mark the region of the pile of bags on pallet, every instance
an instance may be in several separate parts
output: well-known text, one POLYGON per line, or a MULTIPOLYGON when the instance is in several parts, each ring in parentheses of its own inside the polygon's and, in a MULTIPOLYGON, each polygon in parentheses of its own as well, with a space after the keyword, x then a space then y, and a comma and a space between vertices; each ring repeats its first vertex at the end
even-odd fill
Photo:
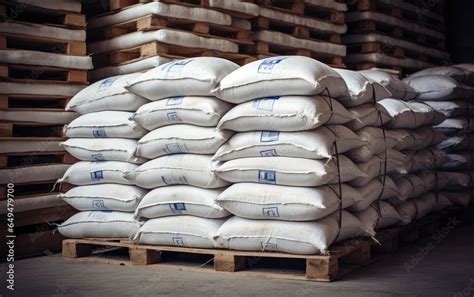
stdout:
POLYGON ((411 86, 381 71, 354 71, 334 69, 311 58, 296 56, 282 56, 256 61, 241 67, 224 59, 203 57, 170 62, 145 73, 111 78, 97 82, 74 97, 67 108, 84 114, 65 128, 68 139, 63 145, 71 154, 84 161, 72 166, 61 181, 79 185, 61 196, 81 212, 58 227, 65 237, 128 237, 145 244, 283 252, 299 254, 325 253, 334 242, 350 238, 375 236, 378 229, 398 224, 405 224, 451 204, 440 192, 439 171, 447 155, 433 147, 445 140, 432 126, 442 124, 444 115, 424 103, 412 101, 418 94, 411 86))

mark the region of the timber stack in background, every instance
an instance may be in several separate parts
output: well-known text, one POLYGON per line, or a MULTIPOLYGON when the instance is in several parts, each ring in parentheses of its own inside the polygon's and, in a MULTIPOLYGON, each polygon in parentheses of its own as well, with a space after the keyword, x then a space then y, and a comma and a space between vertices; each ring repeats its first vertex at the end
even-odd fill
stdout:
MULTIPOLYGON (((76 113, 63 111, 67 102, 71 97, 88 84, 87 73, 92 67, 91 59, 86 56, 86 18, 81 12, 81 1, 71 1, 53 4, 36 1, 1 1, 0 6, 1 21, 0 26, 0 139, 0 183, 1 199, 6 202, 8 190, 9 197, 14 196, 14 203, 1 203, 0 212, 4 217, 9 209, 14 208, 14 234, 16 238, 15 252, 17 256, 59 251, 63 237, 52 231, 55 226, 77 212, 57 197, 58 187, 54 186, 56 180, 62 176, 71 163, 77 161, 58 146, 62 138, 62 126, 77 117, 76 113)), ((4 237, 7 230, 1 231, 4 237)))
POLYGON ((439 65, 450 65, 449 55, 446 50, 444 10, 444 1, 427 1, 377 0, 358 0, 351 3, 346 18, 348 33, 342 37, 343 42, 347 47, 347 55, 344 61, 350 69, 360 70, 373 68, 392 69, 405 74, 412 73, 418 70, 439 65))

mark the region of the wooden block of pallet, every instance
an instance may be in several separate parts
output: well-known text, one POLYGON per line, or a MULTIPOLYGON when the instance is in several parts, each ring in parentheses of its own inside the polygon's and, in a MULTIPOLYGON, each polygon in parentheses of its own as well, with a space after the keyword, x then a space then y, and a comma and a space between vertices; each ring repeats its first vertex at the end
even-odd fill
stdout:
POLYGON ((67 11, 55 10, 28 5, 28 3, 19 3, 15 1, 3 1, 0 5, 0 17, 17 21, 23 21, 32 23, 52 25, 54 26, 74 28, 86 28, 86 18, 84 14, 67 11))
POLYGON ((234 53, 230 53, 210 50, 199 48, 193 48, 167 44, 156 41, 127 49, 115 51, 110 53, 104 53, 95 55, 92 57, 94 65, 97 68, 114 65, 119 65, 123 63, 129 63, 133 61, 137 61, 154 56, 172 56, 184 58, 202 56, 207 56, 218 57, 230 60, 238 64, 243 65, 256 59, 248 55, 234 53))
MULTIPOLYGON (((371 239, 354 240, 347 244, 336 244, 330 250, 328 255, 299 255, 265 252, 254 252, 234 251, 215 249, 205 249, 167 246, 155 246, 135 244, 126 239, 120 240, 68 239, 63 242, 63 257, 68 258, 80 258, 85 257, 84 262, 95 261, 106 263, 120 263, 136 265, 152 265, 158 267, 169 267, 168 261, 160 263, 167 252, 174 253, 179 256, 192 255, 207 255, 213 259, 214 265, 213 270, 221 272, 231 272, 239 274, 277 278, 283 278, 319 281, 330 281, 340 277, 356 268, 370 263, 371 239), (288 260, 304 261, 304 271, 297 274, 282 273, 277 270, 273 271, 265 270, 265 272, 253 271, 259 258, 275 263, 288 260), (104 257, 92 257, 92 251, 96 248, 112 247, 128 249, 129 257, 123 261, 114 262, 104 257)), ((177 265, 176 267, 186 270, 186 266, 177 265)), ((208 271, 208 268, 203 268, 203 271, 208 271)))
POLYGON ((5 65, 0 65, 0 80, 4 81, 21 82, 28 82, 32 80, 37 81, 45 81, 55 83, 61 83, 66 82, 87 84, 88 81, 87 76, 87 70, 69 69, 54 67, 27 65, 3 64, 5 65))
POLYGON ((256 41, 256 45, 247 47, 247 52, 253 54, 257 55, 261 55, 265 57, 277 56, 282 55, 297 55, 310 57, 329 65, 335 67, 341 68, 345 68, 342 57, 334 56, 326 54, 315 52, 309 50, 303 49, 299 49, 295 48, 290 45, 273 44, 268 42, 256 41))
POLYGON ((13 49, 34 50, 38 50, 46 52, 56 53, 60 53, 68 55, 78 56, 82 56, 86 55, 86 43, 78 41, 71 41, 59 39, 42 37, 29 36, 18 34, 0 33, 0 49, 13 49))

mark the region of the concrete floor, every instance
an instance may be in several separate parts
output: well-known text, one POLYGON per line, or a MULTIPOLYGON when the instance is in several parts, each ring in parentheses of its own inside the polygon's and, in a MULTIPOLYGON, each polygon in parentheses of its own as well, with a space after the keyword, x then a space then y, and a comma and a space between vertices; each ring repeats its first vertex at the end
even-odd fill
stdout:
POLYGON ((441 238, 425 238, 414 245, 402 247, 396 254, 352 273, 337 282, 325 283, 302 281, 272 280, 260 278, 239 277, 226 275, 149 269, 137 267, 78 263, 63 260, 60 255, 56 255, 20 260, 16 261, 16 290, 14 295, 5 292, 4 284, 0 289, 0 296, 68 296, 194 296, 218 297, 231 296, 343 296, 353 297, 366 296, 375 297, 398 296, 428 296, 432 297, 461 296, 469 297, 474 296, 474 225, 465 225, 448 232, 441 238))

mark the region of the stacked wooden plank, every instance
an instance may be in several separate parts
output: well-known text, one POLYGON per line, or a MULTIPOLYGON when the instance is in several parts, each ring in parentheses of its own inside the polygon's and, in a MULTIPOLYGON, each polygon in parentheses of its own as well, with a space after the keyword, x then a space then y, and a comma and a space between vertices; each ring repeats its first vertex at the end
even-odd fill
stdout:
POLYGON ((146 70, 157 66, 168 61, 185 57, 208 56, 222 57, 240 64, 244 64, 255 59, 249 55, 241 54, 241 47, 254 45, 250 21, 246 20, 255 14, 258 8, 255 4, 229 1, 187 1, 169 0, 154 2, 134 3, 138 1, 111 1, 106 9, 114 10, 91 17, 88 21, 88 49, 93 58, 94 69, 89 78, 94 81, 106 77, 146 70))
POLYGON ((345 17, 346 5, 332 0, 328 1, 302 0, 289 1, 283 0, 270 1, 256 0, 260 7, 258 17, 254 19, 253 26, 255 33, 255 45, 247 47, 247 52, 254 54, 259 58, 281 55, 301 55, 311 57, 335 67, 344 67, 343 58, 346 54, 346 47, 341 44, 341 36, 346 32, 345 17))
POLYGON ((437 1, 428 3, 424 1, 382 0, 378 1, 372 0, 356 0, 350 6, 346 19, 348 26, 348 33, 342 38, 347 47, 348 54, 345 61, 349 68, 358 69, 382 68, 393 69, 407 73, 436 65, 449 64, 449 56, 446 51, 444 27, 444 18, 442 12, 443 1, 437 1))
POLYGON ((19 0, 15 1, 1 1, 0 12, 2 19, 0 27, 0 187, 2 203, 0 209, 2 216, 9 212, 14 214, 14 226, 13 231, 16 236, 16 255, 29 254, 60 249, 60 235, 51 233, 55 223, 68 218, 75 211, 57 198, 53 185, 74 159, 65 152, 58 144, 62 139, 62 127, 76 117, 76 113, 64 112, 65 104, 73 95, 87 85, 87 71, 92 68, 91 59, 86 56, 85 34, 86 18, 81 13, 81 2, 68 1, 54 4, 32 0, 19 0))

